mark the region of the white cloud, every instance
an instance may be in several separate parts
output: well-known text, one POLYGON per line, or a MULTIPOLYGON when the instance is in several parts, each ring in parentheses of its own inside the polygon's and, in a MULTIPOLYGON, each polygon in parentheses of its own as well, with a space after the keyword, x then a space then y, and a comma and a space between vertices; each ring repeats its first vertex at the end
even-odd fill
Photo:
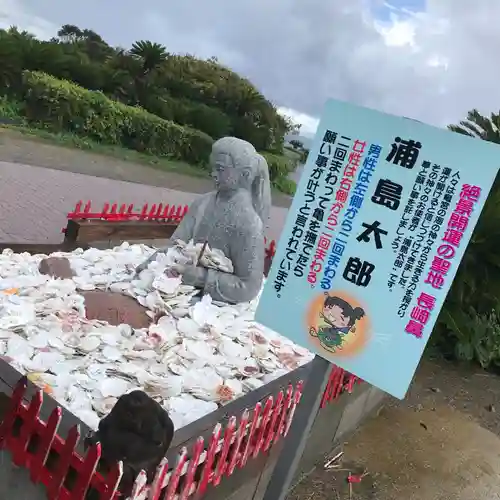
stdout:
POLYGON ((40 39, 49 39, 55 36, 59 27, 55 24, 42 17, 35 15, 34 12, 24 6, 19 2, 15 0, 0 0, 0 28, 5 29, 16 25, 19 29, 28 31, 36 36, 40 39))
POLYGON ((389 47, 401 47, 406 46, 415 47, 415 24, 413 20, 402 20, 395 14, 391 14, 389 22, 384 22, 374 21, 375 28, 382 36, 386 45, 389 47))
POLYGON ((279 113, 292 119, 295 124, 301 124, 300 134, 306 136, 312 137, 315 133, 319 123, 319 119, 306 114, 302 113, 290 108, 281 107, 277 109, 279 113))

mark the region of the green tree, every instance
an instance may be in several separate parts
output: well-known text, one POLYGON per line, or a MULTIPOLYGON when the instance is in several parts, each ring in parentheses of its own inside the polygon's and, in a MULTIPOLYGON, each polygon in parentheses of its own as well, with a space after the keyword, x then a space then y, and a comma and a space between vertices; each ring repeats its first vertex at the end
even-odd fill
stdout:
POLYGON ((143 72, 145 75, 158 67, 165 61, 168 54, 166 48, 160 44, 142 40, 134 43, 130 51, 131 55, 139 58, 142 63, 143 72))
POLYGON ((59 30, 57 36, 49 41, 40 41, 29 33, 20 31, 14 27, 7 30, 0 30, 0 90, 2 94, 20 92, 21 70, 42 71, 57 78, 72 81, 89 90, 99 90, 112 99, 134 106, 140 106, 152 113, 169 120, 201 130, 212 137, 231 134, 251 142, 258 150, 279 153, 283 150, 284 136, 297 127, 290 119, 281 115, 273 104, 249 81, 222 64, 215 58, 201 60, 193 56, 169 54, 163 45, 151 41, 139 40, 129 50, 111 46, 95 31, 66 23, 59 30))
POLYGON ((69 43, 74 43, 82 38, 82 30, 75 25, 65 24, 60 29, 57 34, 60 39, 64 42, 69 43))
POLYGON ((304 146, 302 142, 298 140, 294 139, 292 140, 290 140, 290 145, 295 149, 297 149, 302 150, 304 146))

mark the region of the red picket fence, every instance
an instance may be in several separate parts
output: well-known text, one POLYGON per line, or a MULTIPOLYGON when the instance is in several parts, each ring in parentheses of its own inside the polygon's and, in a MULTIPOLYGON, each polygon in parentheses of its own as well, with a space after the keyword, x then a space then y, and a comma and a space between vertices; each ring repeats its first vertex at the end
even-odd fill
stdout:
POLYGON ((172 205, 160 203, 150 205, 146 203, 137 211, 136 207, 132 204, 105 203, 100 211, 96 212, 92 212, 92 203, 89 199, 85 204, 81 199, 76 204, 72 212, 67 214, 67 219, 100 219, 114 221, 141 220, 156 221, 180 221, 188 210, 188 205, 172 205))
MULTIPOLYGON (((265 453, 283 437, 287 434, 302 393, 302 380, 294 387, 290 385, 286 391, 280 391, 276 397, 269 396, 264 403, 258 402, 252 411, 245 410, 238 419, 233 415, 226 425, 217 424, 208 444, 201 436, 195 441, 190 452, 185 447, 181 450, 174 465, 170 467, 166 458, 161 462, 152 485, 146 485, 146 474, 141 472, 135 482, 130 499, 167 500, 185 500, 204 493, 209 485, 217 486, 225 476, 231 476, 236 468, 243 468, 249 459, 255 458, 261 453, 265 453)), ((32 482, 45 484, 50 500, 83 500, 89 487, 98 492, 100 500, 122 499, 118 487, 122 474, 122 463, 116 464, 105 477, 96 471, 101 455, 100 444, 91 447, 83 458, 76 450, 80 437, 79 426, 71 428, 65 440, 56 433, 62 417, 62 408, 56 407, 45 423, 39 416, 43 401, 43 390, 39 390, 34 394, 29 405, 23 402, 27 386, 27 378, 23 377, 16 386, 11 399, 9 408, 0 426, 0 449, 10 450, 15 465, 29 468, 32 482), (49 460, 55 454, 58 458, 56 462, 49 460)), ((341 368, 334 367, 321 406, 337 398, 345 390, 351 392, 358 379, 345 373, 341 368)))
MULTIPOLYGON (((67 220, 86 220, 95 219, 118 222, 129 221, 148 221, 171 222, 180 222, 188 210, 188 205, 172 205, 160 203, 150 205, 146 203, 138 209, 132 204, 105 203, 100 211, 92 211, 92 203, 89 199, 85 204, 81 199, 76 204, 73 210, 67 214, 67 220)), ((265 250, 265 255, 267 259, 272 259, 276 250, 276 241, 272 240, 265 250)), ((62 228, 61 232, 64 234, 67 228, 62 228)), ((267 246, 267 238, 265 241, 267 246)))

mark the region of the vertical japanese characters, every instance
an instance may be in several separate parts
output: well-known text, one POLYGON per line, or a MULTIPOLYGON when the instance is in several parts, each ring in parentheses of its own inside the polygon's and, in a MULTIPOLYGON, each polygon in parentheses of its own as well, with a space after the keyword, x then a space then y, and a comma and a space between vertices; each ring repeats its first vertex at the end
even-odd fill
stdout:
POLYGON ((429 285, 429 292, 422 292, 410 314, 410 318, 404 331, 418 338, 422 338, 424 329, 430 318, 435 305, 436 299, 432 292, 432 287, 436 290, 441 290, 445 284, 447 275, 452 267, 454 257, 460 246, 462 238, 467 227, 475 205, 479 200, 482 191, 479 186, 464 184, 461 189, 459 199, 449 218, 445 232, 441 242, 434 255, 424 283, 429 285))
POLYGON ((332 194, 339 180, 351 139, 344 136, 338 137, 337 133, 330 130, 326 130, 310 177, 307 182, 304 202, 299 209, 289 238, 286 244, 285 257, 280 261, 274 282, 274 287, 278 297, 291 272, 295 277, 300 278, 304 276, 309 265, 313 250, 318 238, 318 232, 325 217, 331 218, 328 208, 332 194), (318 191, 323 184, 323 191, 318 191))

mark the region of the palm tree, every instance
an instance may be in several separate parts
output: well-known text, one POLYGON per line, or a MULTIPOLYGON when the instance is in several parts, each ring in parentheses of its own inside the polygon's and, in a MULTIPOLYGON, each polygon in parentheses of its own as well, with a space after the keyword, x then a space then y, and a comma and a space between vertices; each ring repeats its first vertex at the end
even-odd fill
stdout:
POLYGON ((134 43, 130 51, 131 55, 138 58, 142 61, 143 70, 144 76, 159 66, 166 60, 168 53, 165 47, 160 44, 147 41, 141 40, 134 43))
POLYGON ((476 108, 468 112, 467 119, 460 121, 459 125, 449 125, 447 129, 465 135, 500 144, 500 114, 491 113, 490 118, 483 116, 476 108))

